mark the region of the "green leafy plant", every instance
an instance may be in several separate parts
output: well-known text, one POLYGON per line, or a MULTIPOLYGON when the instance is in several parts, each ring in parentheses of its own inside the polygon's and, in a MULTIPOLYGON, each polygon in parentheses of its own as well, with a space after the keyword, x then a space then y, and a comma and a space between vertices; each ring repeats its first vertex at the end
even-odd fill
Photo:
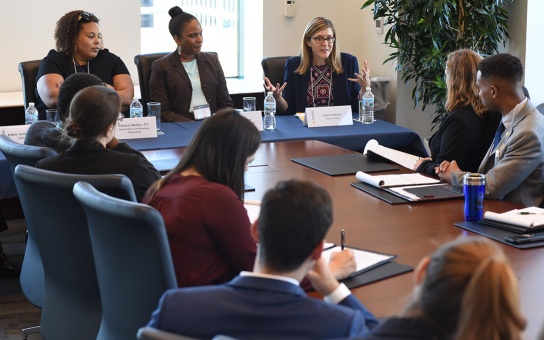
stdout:
POLYGON ((429 105, 437 105, 432 123, 434 127, 440 123, 447 113, 445 109, 446 85, 444 72, 446 57, 450 52, 464 48, 472 49, 485 56, 496 53, 501 43, 504 47, 508 34, 508 6, 514 0, 366 0, 361 9, 374 5, 373 13, 374 19, 383 18, 384 24, 389 26, 383 42, 396 50, 384 62, 397 61, 396 70, 401 72, 403 81, 406 85, 413 79, 416 85, 411 93, 415 108, 421 102, 423 110, 429 105))

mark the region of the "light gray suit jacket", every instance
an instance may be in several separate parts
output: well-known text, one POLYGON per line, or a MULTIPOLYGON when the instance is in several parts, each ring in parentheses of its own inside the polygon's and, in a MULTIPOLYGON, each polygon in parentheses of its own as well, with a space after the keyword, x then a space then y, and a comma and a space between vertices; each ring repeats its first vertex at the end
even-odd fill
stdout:
MULTIPOLYGON (((194 120, 194 115, 190 106, 193 91, 192 84, 181 62, 177 52, 173 52, 153 62, 150 81, 149 80, 150 99, 161 103, 161 118, 163 122, 184 121, 189 121, 194 120)), ((223 71, 216 54, 203 52, 197 56, 197 62, 202 90, 213 114, 219 109, 234 106, 228 91, 223 71)))
MULTIPOLYGON (((484 174, 486 178, 486 198, 501 199, 524 206, 540 206, 544 201, 544 117, 528 99, 524 108, 516 114, 510 127, 503 133, 501 141, 494 149, 492 144, 480 165, 478 172, 484 174)), ((462 177, 465 173, 455 171, 452 175, 452 184, 457 185, 462 185, 462 177)))

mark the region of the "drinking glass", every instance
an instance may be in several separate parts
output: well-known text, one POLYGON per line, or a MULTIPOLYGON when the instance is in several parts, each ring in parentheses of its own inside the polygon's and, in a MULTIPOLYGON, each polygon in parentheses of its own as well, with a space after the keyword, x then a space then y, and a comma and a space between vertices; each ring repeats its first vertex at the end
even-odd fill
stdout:
POLYGON ((58 113, 57 109, 47 109, 46 112, 46 121, 48 121, 53 123, 57 123, 58 121, 58 113))
POLYGON ((256 111, 256 97, 243 97, 243 111, 245 112, 256 111))
POLYGON ((147 104, 148 112, 148 117, 154 116, 156 119, 157 135, 161 135, 164 134, 161 130, 160 123, 161 125, 161 117, 160 119, 161 113, 161 104, 158 102, 150 102, 147 104))

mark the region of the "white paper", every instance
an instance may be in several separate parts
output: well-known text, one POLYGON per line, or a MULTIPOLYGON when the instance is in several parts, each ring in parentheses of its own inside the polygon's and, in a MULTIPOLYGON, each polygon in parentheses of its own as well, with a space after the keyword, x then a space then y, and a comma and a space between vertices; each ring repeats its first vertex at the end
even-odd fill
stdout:
POLYGON ((425 176, 418 173, 405 174, 391 175, 379 175, 373 176, 359 170, 356 174, 356 178, 360 181, 381 188, 386 188, 390 187, 401 186, 435 184, 440 183, 440 180, 425 176))
MULTIPOLYGON (((392 255, 386 255, 358 249, 348 248, 353 251, 356 260, 357 266, 356 272, 358 272, 373 266, 381 262, 389 259, 393 257, 392 255)), ((322 258, 328 263, 329 263, 332 253, 341 251, 341 246, 338 246, 322 251, 322 258)))
POLYGON ((256 126, 259 131, 263 131, 263 120, 262 116, 261 111, 247 111, 243 112, 240 112, 240 114, 248 119, 256 126))
POLYGON ((374 139, 368 141, 365 147, 363 154, 367 155, 369 151, 392 161, 408 169, 413 170, 416 161, 420 159, 420 157, 389 148, 379 145, 378 141, 374 139))
POLYGON ((305 116, 304 125, 310 127, 340 126, 347 125, 353 125, 351 106, 347 105, 342 106, 311 107, 305 109, 305 116))
POLYGON ((24 144, 24 140, 26 136, 27 131, 30 126, 31 125, 14 125, 12 126, 0 126, 0 134, 6 135, 8 137, 14 141, 20 144, 24 144))
POLYGON ((127 139, 148 138, 157 138, 156 117, 141 117, 139 118, 125 118, 121 121, 117 122, 115 133, 116 138, 123 140, 127 139))
POLYGON ((246 208, 249 219, 252 224, 257 220, 260 212, 261 206, 261 202, 256 200, 244 200, 244 207, 246 208))
POLYGON ((536 207, 529 207, 522 209, 516 209, 503 213, 498 213, 487 211, 484 214, 484 218, 495 221, 510 224, 527 228, 544 225, 544 209, 536 207), (530 213, 527 215, 521 214, 523 213, 530 213))

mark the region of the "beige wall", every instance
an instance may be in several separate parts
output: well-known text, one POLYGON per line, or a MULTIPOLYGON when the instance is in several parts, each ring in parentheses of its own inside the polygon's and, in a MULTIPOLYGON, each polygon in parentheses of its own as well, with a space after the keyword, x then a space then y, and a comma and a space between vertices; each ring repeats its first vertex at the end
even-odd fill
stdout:
POLYGON ((544 22, 542 16, 544 12, 544 0, 528 0, 527 12, 527 26, 525 60, 525 84, 530 92, 532 102, 536 105, 544 103, 544 67, 542 61, 544 57, 544 40, 541 35, 544 31, 544 22))

